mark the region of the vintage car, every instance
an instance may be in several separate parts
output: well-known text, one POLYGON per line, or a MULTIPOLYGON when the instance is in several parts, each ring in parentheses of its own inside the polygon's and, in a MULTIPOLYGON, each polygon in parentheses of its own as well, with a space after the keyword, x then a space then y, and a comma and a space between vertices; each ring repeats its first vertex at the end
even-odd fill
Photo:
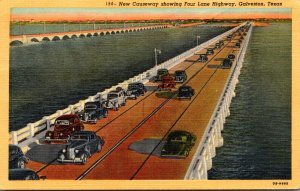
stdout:
POLYGON ((110 91, 107 95, 107 99, 108 100, 104 101, 104 107, 108 109, 114 109, 115 111, 119 110, 119 107, 127 105, 126 104, 126 99, 127 99, 125 90, 119 87, 114 91, 110 91))
POLYGON ((157 71, 157 75, 155 77, 155 81, 161 81, 163 77, 163 76, 168 75, 169 75, 169 73, 167 69, 158 69, 157 71))
POLYGON ((214 52, 213 48, 208 48, 206 53, 207 55, 211 55, 215 53, 214 52))
POLYGON ((227 40, 231 41, 229 40, 231 40, 233 36, 232 35, 228 35, 227 38, 227 40))
POLYGON ((98 120, 102 118, 106 118, 108 114, 108 110, 107 109, 102 107, 102 103, 99 101, 95 101, 93 102, 89 102, 85 103, 84 108, 84 110, 78 113, 78 115, 80 118, 82 122, 87 123, 97 123, 98 120))
POLYGON ((175 88, 176 83, 174 77, 170 75, 167 75, 162 78, 162 83, 158 85, 159 91, 163 90, 167 90, 171 91, 172 88, 175 88))
POLYGON ((229 54, 227 58, 233 60, 235 59, 235 55, 233 54, 229 54))
POLYGON ((127 98, 138 99, 136 98, 142 95, 143 96, 147 91, 143 83, 139 82, 134 82, 136 83, 132 83, 128 84, 128 88, 126 92, 127 96, 127 98))
POLYGON ((174 75, 175 79, 175 82, 183 83, 184 82, 187 80, 187 75, 185 71, 183 70, 176 70, 174 75))
POLYGON ((9 169, 21 168, 25 168, 27 163, 28 163, 29 159, 29 158, 25 156, 21 149, 16 145, 11 145, 10 143, 9 148, 9 169))
POLYGON ((84 126, 80 119, 78 115, 74 114, 66 114, 68 115, 63 115, 59 117, 55 120, 54 126, 54 130, 52 131, 47 131, 45 135, 45 140, 46 142, 57 141, 68 141, 72 133, 76 131, 80 131, 84 129, 84 126))
POLYGON ((200 54, 200 57, 199 55, 198 61, 203 62, 209 61, 208 60, 208 58, 206 54, 200 54))
POLYGON ((169 134, 163 147, 161 151, 161 156, 164 157, 186 157, 188 156, 190 151, 194 145, 196 140, 196 137, 192 134, 186 131, 178 130, 174 130, 176 131, 173 131, 169 134))
POLYGON ((223 60, 222 67, 224 68, 228 68, 226 69, 231 68, 232 64, 232 60, 228 58, 227 58, 223 60))
POLYGON ((195 93, 194 89, 190 86, 184 85, 182 86, 180 86, 178 90, 177 98, 180 99, 187 99, 191 100, 192 97, 195 93))
POLYGON ((79 163, 84 164, 86 163, 88 158, 92 156, 95 153, 101 151, 102 147, 104 144, 104 140, 100 137, 95 134, 95 132, 89 131, 81 131, 79 132, 74 132, 71 137, 70 142, 66 145, 67 146, 60 151, 59 150, 57 161, 61 162, 62 163, 79 163))
POLYGON ((38 174, 34 171, 30 169, 10 169, 9 172, 9 180, 35 180, 46 179, 46 176, 38 176, 38 174))
POLYGON ((235 45, 235 47, 240 48, 240 43, 238 41, 235 45))
POLYGON ((216 43, 214 49, 218 49, 222 47, 221 46, 220 43, 216 43))
POLYGON ((239 39, 238 42, 241 43, 242 43, 242 39, 239 39))

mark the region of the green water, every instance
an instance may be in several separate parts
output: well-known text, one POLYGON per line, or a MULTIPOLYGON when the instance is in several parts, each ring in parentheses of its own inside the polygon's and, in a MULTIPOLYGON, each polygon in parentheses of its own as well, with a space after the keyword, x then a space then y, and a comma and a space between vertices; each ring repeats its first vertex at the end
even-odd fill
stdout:
POLYGON ((210 179, 291 179, 291 22, 283 22, 281 23, 272 23, 267 27, 255 27, 247 50, 244 63, 236 90, 236 96, 231 103, 230 110, 231 115, 226 120, 223 134, 224 140, 224 146, 217 149, 217 155, 213 160, 213 167, 208 174, 210 179))

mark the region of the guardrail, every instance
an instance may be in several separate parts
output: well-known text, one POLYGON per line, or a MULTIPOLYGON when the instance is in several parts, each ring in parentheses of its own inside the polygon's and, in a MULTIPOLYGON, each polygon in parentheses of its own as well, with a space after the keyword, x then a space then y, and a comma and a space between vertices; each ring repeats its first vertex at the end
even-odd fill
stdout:
POLYGON ((229 116, 230 112, 229 108, 231 103, 232 98, 236 96, 234 91, 236 86, 238 82, 238 78, 240 74, 240 71, 243 65, 244 56, 247 48, 248 44, 252 31, 252 25, 251 25, 244 42, 242 47, 239 52, 236 62, 235 68, 231 71, 230 76, 227 81, 217 105, 211 118, 206 128, 205 132, 189 167, 187 171, 184 179, 207 179, 207 171, 212 168, 212 159, 216 154, 216 147, 223 146, 223 139, 221 133, 224 127, 225 118, 229 116))
POLYGON ((46 131, 50 129, 51 124, 53 124, 56 118, 62 115, 74 113, 83 110, 85 102, 94 101, 101 99, 101 98, 106 99, 107 95, 110 91, 114 90, 118 87, 122 87, 123 89, 127 89, 128 84, 134 82, 140 82, 147 83, 150 79, 156 75, 157 69, 165 68, 169 69, 180 63, 197 52, 206 47, 210 44, 214 43, 225 36, 237 30, 240 27, 238 26, 201 44, 173 58, 162 63, 156 67, 154 67, 142 73, 109 88, 102 91, 93 96, 89 96, 86 100, 80 100, 78 103, 71 105, 64 109, 56 111, 54 114, 44 117, 40 120, 33 123, 29 123, 23 128, 16 131, 11 131, 9 137, 9 143, 19 145, 25 153, 27 151, 30 149, 30 144, 34 143, 38 143, 40 139, 44 137, 46 131))

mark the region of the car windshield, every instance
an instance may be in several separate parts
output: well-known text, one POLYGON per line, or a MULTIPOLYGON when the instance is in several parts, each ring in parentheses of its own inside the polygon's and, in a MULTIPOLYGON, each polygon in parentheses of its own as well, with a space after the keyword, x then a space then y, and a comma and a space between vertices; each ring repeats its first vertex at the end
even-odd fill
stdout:
POLYGON ((86 105, 85 108, 85 109, 92 110, 97 109, 97 106, 93 104, 88 104, 90 105, 86 105))
POLYGON ((175 75, 183 75, 184 73, 184 71, 177 71, 176 70, 175 75))
POLYGON ((70 124, 69 120, 56 120, 55 124, 58 125, 70 125, 70 124))
POLYGON ((207 49, 207 51, 212 51, 214 49, 207 49))
POLYGON ((225 64, 227 64, 231 63, 231 60, 230 59, 226 59, 222 62, 225 64))
POLYGON ((86 135, 73 135, 71 138, 71 140, 88 140, 88 136, 86 135))
POLYGON ((189 91, 189 88, 187 87, 182 87, 181 89, 180 87, 180 92, 185 92, 189 91))
POLYGON ((161 75, 167 73, 167 71, 163 70, 159 70, 157 71, 158 75, 161 75))
POLYGON ((207 56, 205 54, 201 54, 200 57, 201 58, 205 58, 207 56))
POLYGON ((17 153, 17 149, 13 148, 10 147, 9 150, 9 154, 11 155, 15 155, 17 153))
POLYGON ((169 142, 176 143, 183 143, 187 141, 187 137, 185 136, 173 136, 175 137, 170 137, 169 142))
POLYGON ((129 90, 134 89, 138 89, 140 87, 138 85, 132 84, 133 85, 128 85, 128 88, 129 90))
POLYGON ((109 94, 107 96, 108 99, 114 99, 118 97, 118 95, 113 93, 109 94))

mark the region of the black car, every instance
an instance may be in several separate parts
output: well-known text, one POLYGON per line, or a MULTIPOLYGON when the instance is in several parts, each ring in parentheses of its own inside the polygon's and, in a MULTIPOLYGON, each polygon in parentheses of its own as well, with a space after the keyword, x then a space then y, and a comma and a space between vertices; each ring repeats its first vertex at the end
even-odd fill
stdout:
POLYGON ((233 54, 229 54, 228 57, 228 59, 234 60, 235 59, 235 55, 233 54))
POLYGON ((102 147, 104 144, 104 140, 100 137, 95 134, 95 132, 89 131, 79 131, 73 133, 69 142, 64 149, 61 150, 58 154, 58 158, 57 160, 62 163, 79 163, 84 164, 86 163, 88 158, 92 156, 95 153, 101 151, 102 147))
POLYGON ((206 53, 207 55, 211 55, 215 53, 214 52, 213 48, 208 48, 206 53))
POLYGON ((176 70, 175 73, 175 82, 183 83, 184 82, 187 80, 187 75, 185 71, 183 70, 176 70))
POLYGON ((240 48, 240 43, 238 41, 235 45, 235 47, 240 48))
POLYGON ((9 145, 9 169, 21 168, 24 169, 29 160, 29 158, 27 158, 19 147, 15 145, 9 145))
POLYGON ((200 54, 200 57, 199 55, 198 61, 203 62, 209 61, 208 60, 208 58, 206 54, 200 54))
POLYGON ((231 68, 232 64, 232 60, 228 58, 224 59, 222 64, 223 68, 231 68))
POLYGON ((36 180, 45 179, 45 177, 44 176, 40 177, 38 176, 36 172, 30 169, 10 169, 9 172, 9 180, 36 180))
POLYGON ((214 49, 219 49, 221 47, 220 43, 216 43, 214 49))
POLYGON ((180 86, 178 91, 177 98, 180 99, 187 99, 191 100, 192 97, 195 93, 194 89, 190 86, 184 85, 182 86, 180 86))
POLYGON ((126 94, 127 98, 129 98, 138 99, 136 98, 142 95, 143 96, 147 91, 143 83, 139 82, 135 82, 137 83, 130 83, 128 86, 128 90, 127 88, 126 94))
POLYGON ((89 123, 97 123, 98 120, 102 118, 106 118, 108 114, 108 110, 107 109, 102 107, 102 103, 99 101, 95 101, 93 102, 89 102, 85 103, 84 108, 84 110, 78 114, 82 122, 89 123))
POLYGON ((231 41, 229 40, 231 40, 233 36, 232 35, 228 35, 227 38, 227 40, 231 41))
POLYGON ((164 157, 186 157, 188 156, 191 149, 194 145, 196 140, 196 137, 192 134, 186 131, 178 130, 174 131, 172 131, 168 136, 164 145, 161 151, 161 156, 164 157))

